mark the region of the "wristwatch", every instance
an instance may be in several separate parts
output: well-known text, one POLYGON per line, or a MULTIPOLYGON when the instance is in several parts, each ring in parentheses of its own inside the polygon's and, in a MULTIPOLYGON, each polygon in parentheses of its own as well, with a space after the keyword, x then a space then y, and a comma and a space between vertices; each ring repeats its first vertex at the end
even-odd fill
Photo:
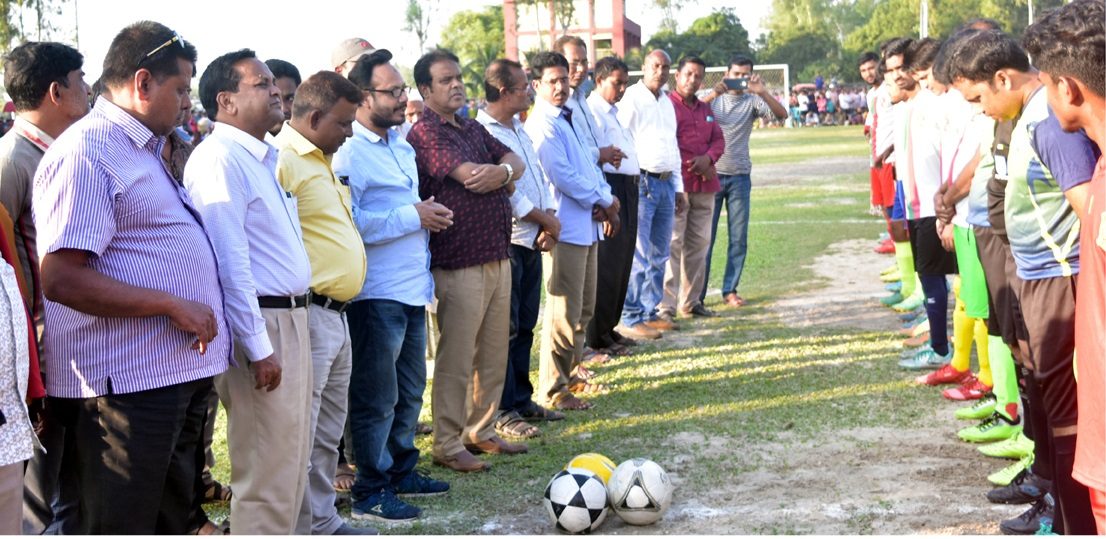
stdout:
POLYGON ((507 176, 502 185, 505 186, 510 182, 513 175, 513 168, 510 164, 506 163, 502 163, 500 166, 504 167, 507 172, 507 176))

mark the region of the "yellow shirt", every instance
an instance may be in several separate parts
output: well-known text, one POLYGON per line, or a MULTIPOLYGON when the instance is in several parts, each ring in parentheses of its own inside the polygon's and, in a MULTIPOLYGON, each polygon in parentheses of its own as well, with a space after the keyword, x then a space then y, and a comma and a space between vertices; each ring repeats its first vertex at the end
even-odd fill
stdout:
POLYGON ((274 141, 279 150, 277 177, 283 188, 296 197, 305 247, 311 262, 312 272, 310 288, 314 293, 324 295, 338 301, 350 301, 360 292, 366 278, 367 264, 362 239, 353 222, 350 189, 339 181, 332 170, 330 156, 325 156, 322 151, 286 122, 274 141))

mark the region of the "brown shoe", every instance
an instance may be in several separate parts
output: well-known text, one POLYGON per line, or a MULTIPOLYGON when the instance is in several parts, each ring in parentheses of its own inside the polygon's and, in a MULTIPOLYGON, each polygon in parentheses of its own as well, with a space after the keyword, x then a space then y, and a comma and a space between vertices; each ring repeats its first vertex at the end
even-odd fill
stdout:
POLYGON ((660 318, 655 319, 644 322, 645 325, 655 330, 662 332, 672 330, 678 330, 679 326, 675 322, 660 318))
POLYGON ((473 444, 465 443, 465 448, 470 452, 476 454, 484 453, 513 455, 528 452, 528 445, 520 443, 516 444, 508 442, 497 436, 493 436, 487 440, 473 444))
POLYGON ((725 294, 723 299, 725 304, 732 307, 741 307, 745 305, 745 301, 742 297, 732 291, 731 293, 725 294))
POLYGON ((650 340, 660 339, 662 336, 660 332, 650 327, 644 323, 639 323, 629 327, 623 327, 619 332, 637 339, 650 340))
POLYGON ((485 471, 490 468, 490 464, 477 458, 467 450, 462 450, 445 458, 433 457, 434 464, 448 468, 458 472, 466 473, 469 472, 480 472, 485 471))

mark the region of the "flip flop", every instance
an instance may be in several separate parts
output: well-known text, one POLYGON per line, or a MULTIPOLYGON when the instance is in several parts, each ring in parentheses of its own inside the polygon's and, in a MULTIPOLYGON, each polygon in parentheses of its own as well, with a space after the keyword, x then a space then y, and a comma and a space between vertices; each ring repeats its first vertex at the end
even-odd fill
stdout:
POLYGON ((553 403, 553 407, 560 410, 566 410, 577 411, 589 409, 593 407, 592 403, 582 400, 571 394, 565 394, 553 403))

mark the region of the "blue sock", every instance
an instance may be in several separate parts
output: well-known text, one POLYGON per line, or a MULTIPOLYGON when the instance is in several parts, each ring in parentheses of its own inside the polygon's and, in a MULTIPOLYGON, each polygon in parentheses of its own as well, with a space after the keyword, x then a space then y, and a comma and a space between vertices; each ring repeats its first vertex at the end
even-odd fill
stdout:
POLYGON ((926 298, 925 307, 930 323, 930 334, 931 346, 936 353, 943 355, 948 355, 947 313, 948 301, 948 291, 947 282, 944 275, 936 275, 918 274, 926 298))

